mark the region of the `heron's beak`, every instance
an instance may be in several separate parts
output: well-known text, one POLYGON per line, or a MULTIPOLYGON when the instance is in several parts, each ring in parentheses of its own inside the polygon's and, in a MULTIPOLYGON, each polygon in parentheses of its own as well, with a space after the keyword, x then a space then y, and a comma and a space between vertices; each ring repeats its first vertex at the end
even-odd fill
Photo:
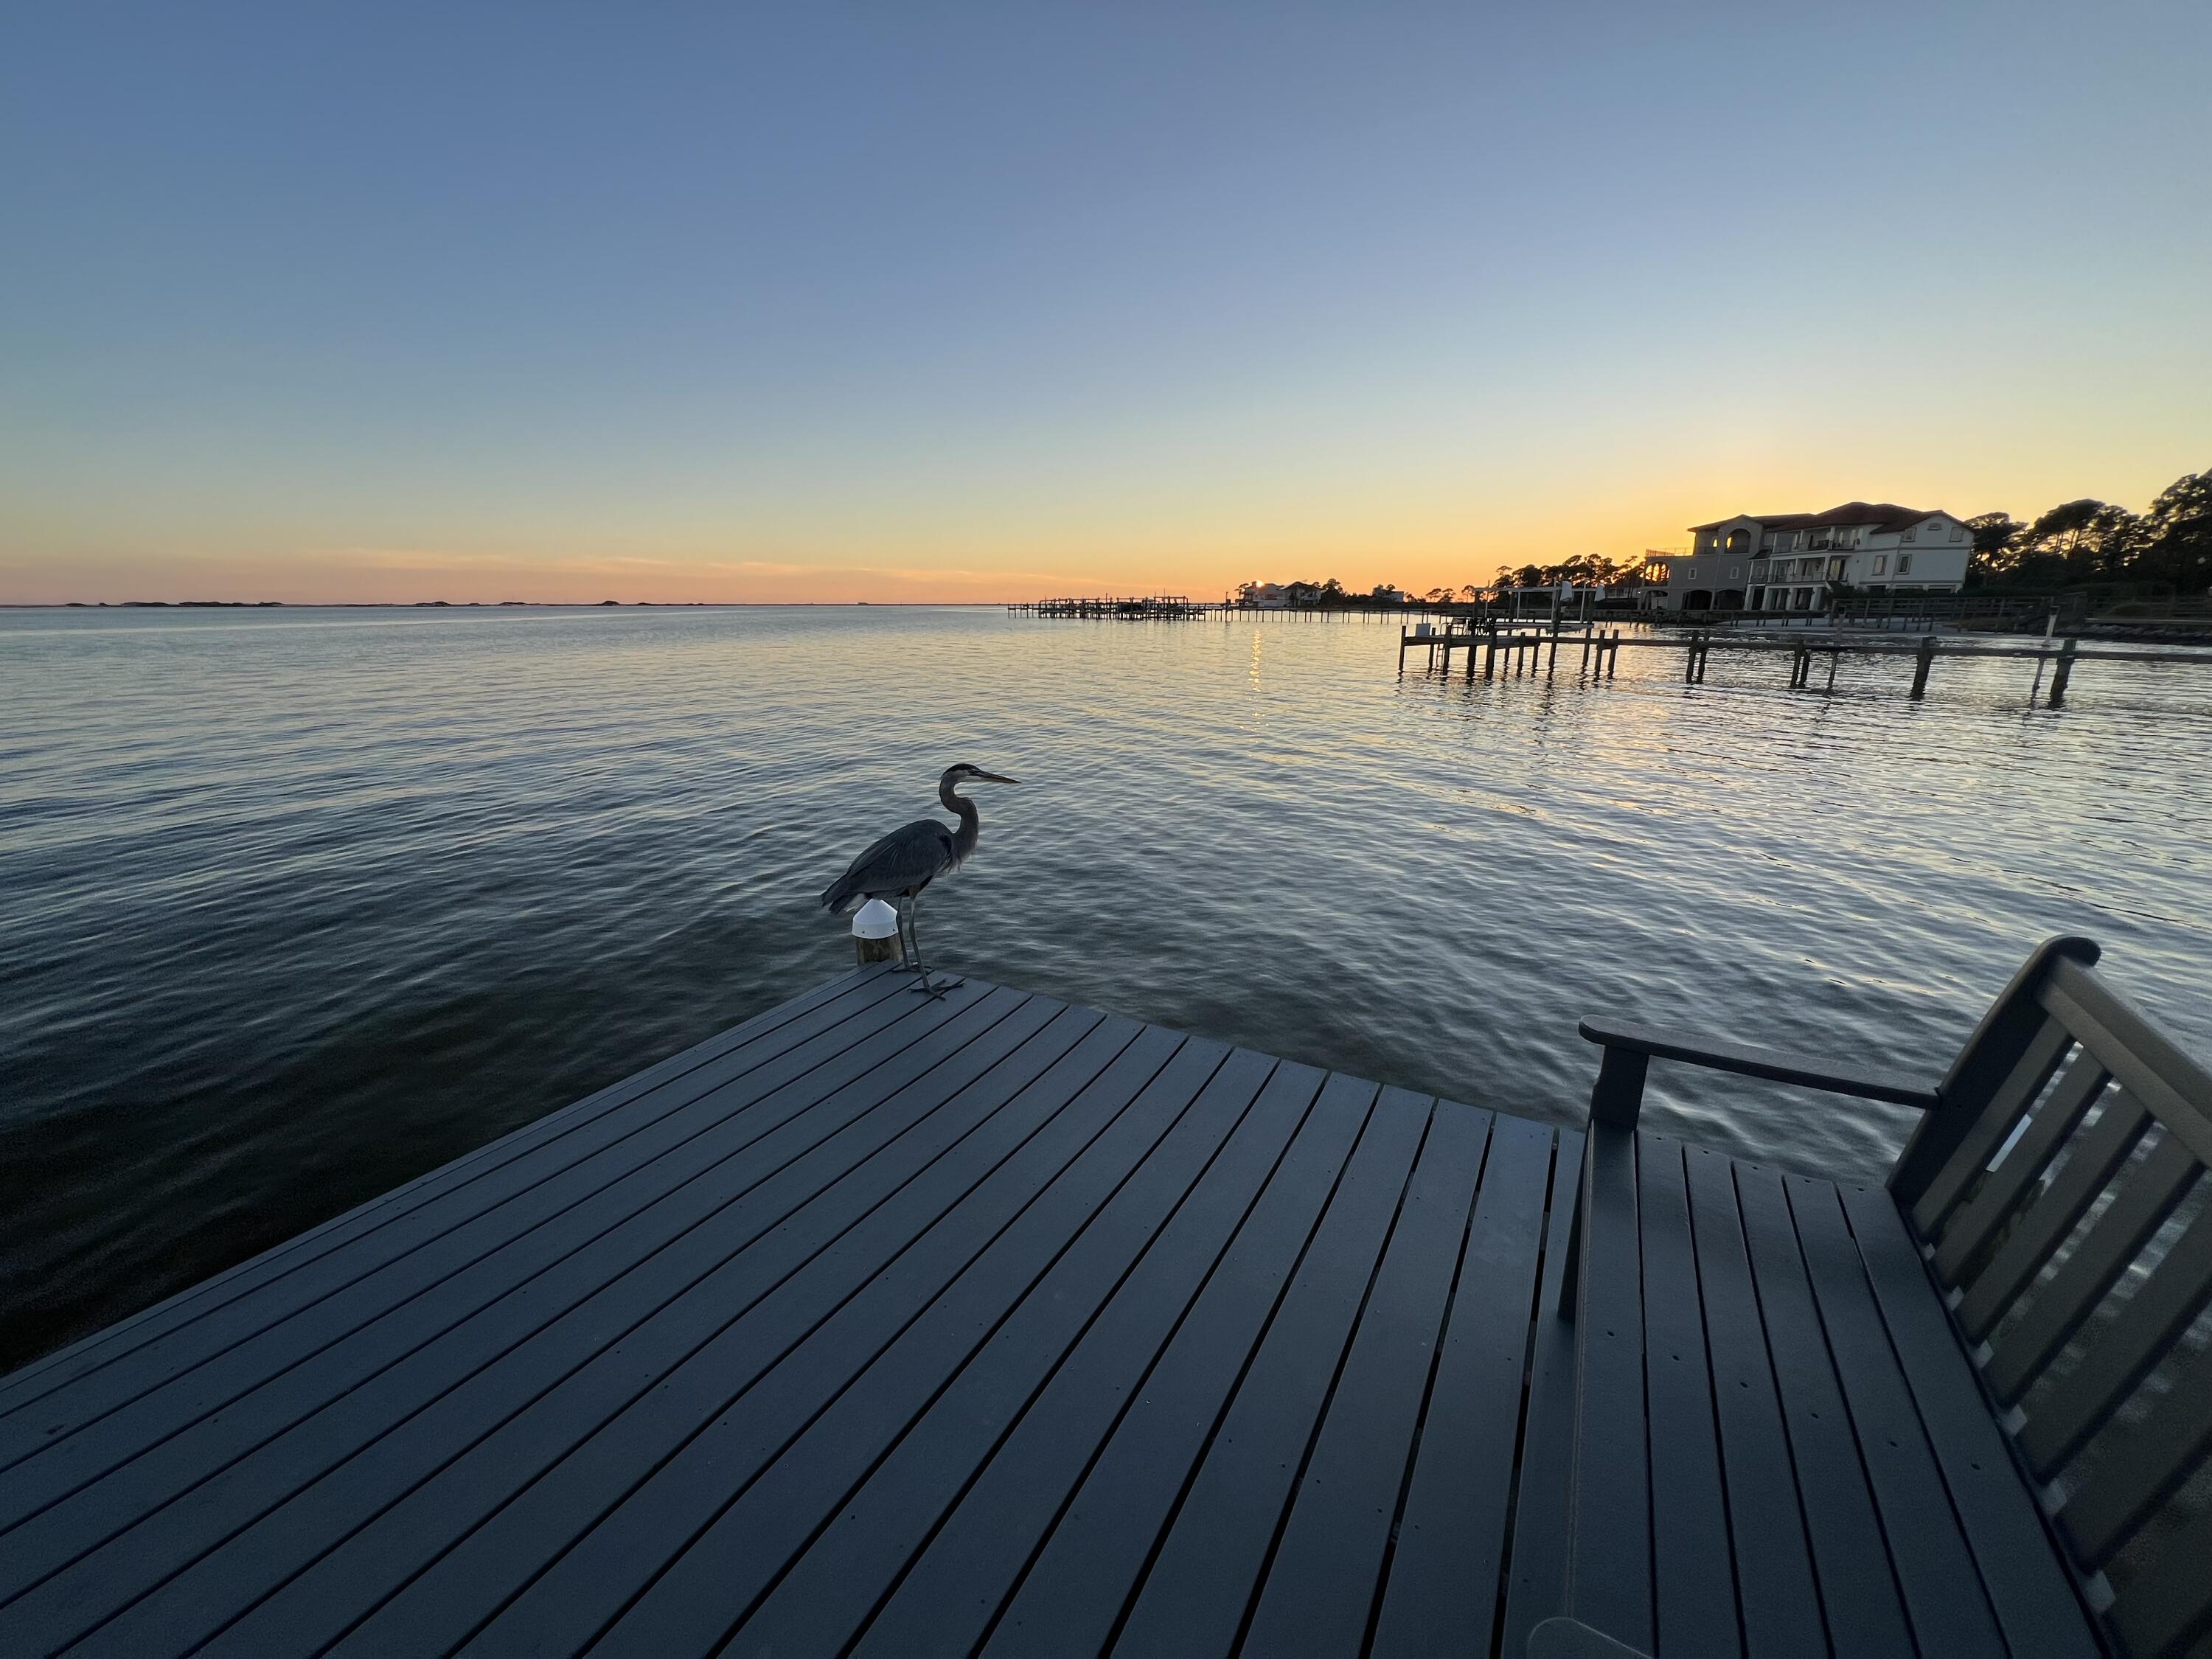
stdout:
POLYGON ((1018 784, 1020 781, 1012 777, 983 772, 979 772, 975 781, 1002 784, 1018 784))

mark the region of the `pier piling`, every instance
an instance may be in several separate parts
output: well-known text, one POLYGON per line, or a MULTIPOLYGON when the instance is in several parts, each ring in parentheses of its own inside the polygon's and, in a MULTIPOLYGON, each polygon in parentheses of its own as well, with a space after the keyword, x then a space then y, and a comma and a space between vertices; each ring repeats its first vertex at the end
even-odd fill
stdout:
POLYGON ((902 961, 903 956, 897 911, 881 899, 870 899, 855 915, 851 927, 858 963, 863 966, 878 963, 902 961))
POLYGON ((2077 656, 2080 642, 2078 636, 2069 636, 2065 640, 2054 665, 2051 684, 2045 705, 2048 708, 2062 708, 2073 666, 2077 656))
POLYGON ((1924 697, 1936 650, 1936 637, 1930 633, 1923 635, 1916 654, 1914 675, 1910 693, 1911 697, 1917 700, 1924 697))

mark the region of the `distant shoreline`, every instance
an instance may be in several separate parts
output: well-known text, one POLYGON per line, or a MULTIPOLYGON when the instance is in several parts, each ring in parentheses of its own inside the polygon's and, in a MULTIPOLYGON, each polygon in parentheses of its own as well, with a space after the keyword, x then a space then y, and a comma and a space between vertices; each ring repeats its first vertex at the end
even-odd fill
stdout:
POLYGON ((268 610, 375 609, 379 610, 649 609, 876 608, 1000 608, 1018 601, 993 600, 840 601, 251 601, 168 600, 32 602, 0 601, 0 611, 98 610, 268 610))

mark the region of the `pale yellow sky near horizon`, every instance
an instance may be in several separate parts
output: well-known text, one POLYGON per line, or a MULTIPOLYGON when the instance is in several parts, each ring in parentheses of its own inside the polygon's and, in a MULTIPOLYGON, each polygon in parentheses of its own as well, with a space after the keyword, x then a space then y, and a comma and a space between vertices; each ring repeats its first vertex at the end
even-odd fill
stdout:
MULTIPOLYGON (((259 526, 234 551, 207 526, 148 537, 137 548, 94 525, 33 526, 0 508, 0 604, 200 599, 324 602, 500 601, 903 602, 1021 600, 1060 592, 1175 592, 1214 599, 1246 580, 1339 579, 1355 590, 1393 581, 1414 592, 1487 580, 1498 565, 1595 553, 1619 559, 1687 543, 1686 526, 1740 511, 1812 511, 1851 499, 1891 500, 1966 514, 1999 508, 2025 518, 2087 493, 2140 510, 2175 477, 2212 463, 2176 445, 2144 446, 2167 459, 2126 469, 2070 467, 2066 483, 2031 496, 2029 481, 1947 486, 1936 458, 1904 458, 1851 470, 1714 466, 1702 477, 1649 485, 1642 500, 1552 498, 1455 502, 1447 489, 1421 501, 1397 493, 1364 501, 1340 481, 1326 490, 1304 479, 1296 516, 1232 501, 1159 508, 1154 522, 1130 504, 1071 531, 980 512, 972 528, 942 501, 899 529, 871 532, 842 516, 819 526, 655 527, 641 505, 639 527, 494 533, 475 526, 441 544, 355 545, 259 526)), ((2003 468, 1961 469, 2001 477, 2003 468)))

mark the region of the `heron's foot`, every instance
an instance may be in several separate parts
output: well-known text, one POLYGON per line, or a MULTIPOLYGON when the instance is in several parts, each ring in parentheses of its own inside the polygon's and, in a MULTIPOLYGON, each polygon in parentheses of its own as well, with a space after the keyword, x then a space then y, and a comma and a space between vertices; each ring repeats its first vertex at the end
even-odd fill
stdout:
POLYGON ((923 994, 933 1000, 941 1000, 951 989, 957 988, 964 984, 964 979, 957 977, 950 978, 933 976, 909 988, 914 992, 923 994))

